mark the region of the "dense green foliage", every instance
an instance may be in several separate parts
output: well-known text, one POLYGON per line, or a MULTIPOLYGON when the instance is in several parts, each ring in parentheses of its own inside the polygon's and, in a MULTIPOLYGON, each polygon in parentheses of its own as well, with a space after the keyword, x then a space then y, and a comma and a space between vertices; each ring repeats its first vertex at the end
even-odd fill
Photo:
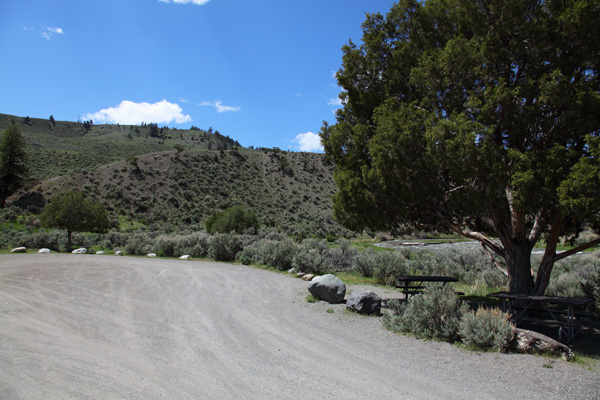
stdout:
POLYGON ((13 123, 6 130, 0 142, 0 208, 4 208, 8 197, 22 187, 28 174, 26 142, 18 126, 13 123))
POLYGON ((348 229, 392 229, 401 223, 441 227, 481 242, 486 248, 504 259, 511 292, 544 294, 555 262, 600 242, 597 238, 568 252, 555 252, 560 236, 577 235, 586 224, 600 229, 600 48, 596 42, 600 34, 600 3, 587 0, 559 1, 515 0, 496 2, 477 0, 400 0, 385 17, 378 14, 368 15, 363 27, 363 43, 344 45, 343 64, 337 75, 343 106, 337 113, 336 125, 322 127, 321 134, 326 153, 336 162, 335 179, 339 190, 334 199, 334 216, 348 229), (547 241, 546 253, 533 277, 529 256, 534 246, 542 237, 547 241))
POLYGON ((42 224, 46 227, 63 229, 67 231, 68 240, 67 245, 67 251, 71 250, 72 238, 72 232, 104 232, 108 230, 109 226, 109 220, 106 210, 103 205, 98 202, 93 202, 86 199, 81 192, 69 192, 51 199, 50 203, 45 207, 40 217, 42 224))
POLYGON ((233 232, 238 233, 242 233, 247 230, 252 229, 255 231, 259 229, 259 222, 254 212, 245 210, 240 206, 234 206, 224 211, 215 213, 209 218, 207 220, 205 224, 207 232, 211 234, 220 233, 229 233, 233 232))

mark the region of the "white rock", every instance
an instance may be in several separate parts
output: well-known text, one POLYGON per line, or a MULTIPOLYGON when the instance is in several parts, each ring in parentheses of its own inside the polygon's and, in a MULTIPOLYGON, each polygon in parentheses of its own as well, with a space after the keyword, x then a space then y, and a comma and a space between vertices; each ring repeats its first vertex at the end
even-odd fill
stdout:
POLYGON ((43 249, 39 249, 38 252, 39 253, 51 253, 51 250, 47 248, 41 248, 43 249))
POLYGON ((27 250, 26 247, 18 247, 13 249, 12 248, 11 253, 26 253, 27 250))
POLYGON ((85 254, 87 253, 87 249, 85 248, 80 248, 73 250, 72 253, 75 254, 85 254))
POLYGON ((120 256, 122 255, 122 252, 119 250, 118 249, 115 253, 115 255, 120 256))
POLYGON ((102 255, 106 254, 105 251, 99 251, 95 253, 98 255, 102 255))
POLYGON ((147 257, 156 257, 156 254, 154 253, 151 253, 147 254, 147 257))
POLYGON ((190 255, 182 255, 182 256, 178 258, 182 259, 187 259, 191 257, 190 255))

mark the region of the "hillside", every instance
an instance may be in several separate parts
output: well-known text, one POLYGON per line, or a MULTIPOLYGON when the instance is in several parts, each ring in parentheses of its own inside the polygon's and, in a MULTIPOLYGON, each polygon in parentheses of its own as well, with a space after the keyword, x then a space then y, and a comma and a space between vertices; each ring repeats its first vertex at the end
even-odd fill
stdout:
POLYGON ((183 130, 153 125, 138 126, 132 125, 97 125, 81 122, 57 121, 0 114, 0 131, 4 131, 13 121, 17 124, 26 138, 29 146, 31 178, 40 180, 62 175, 70 174, 86 170, 90 171, 107 164, 134 156, 173 149, 177 145, 189 150, 231 149, 241 146, 229 137, 223 136, 217 131, 196 129, 190 130, 183 130))
POLYGON ((255 211, 263 225, 283 229, 286 233, 306 237, 344 234, 344 230, 332 219, 331 198, 336 189, 333 177, 333 166, 323 154, 286 152, 278 150, 209 150, 209 148, 226 148, 236 144, 232 139, 204 131, 164 130, 165 139, 144 135, 147 128, 109 125, 93 126, 87 131, 82 124, 70 122, 58 123, 50 130, 48 126, 50 121, 30 119, 30 125, 17 117, 2 116, 4 121, 15 118, 28 141, 34 173, 29 187, 11 198, 12 204, 39 210, 52 196, 73 189, 81 190, 90 197, 102 201, 121 230, 143 229, 161 232, 202 229, 205 220, 215 212, 238 204, 255 211), (177 143, 190 150, 180 151, 172 150, 177 143), (136 128, 140 131, 140 137, 135 134, 136 128))

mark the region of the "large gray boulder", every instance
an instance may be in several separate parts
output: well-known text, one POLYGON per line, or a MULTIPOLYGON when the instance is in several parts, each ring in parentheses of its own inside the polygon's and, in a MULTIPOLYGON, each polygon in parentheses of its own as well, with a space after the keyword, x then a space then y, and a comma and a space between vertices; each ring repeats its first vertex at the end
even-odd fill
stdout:
POLYGON ((87 249, 85 248, 80 248, 73 250, 72 253, 75 254, 85 254, 87 253, 87 249))
POLYGON ((382 299, 378 295, 373 292, 353 292, 346 303, 346 307, 361 314, 365 314, 369 315, 374 314, 380 314, 381 309, 382 299))
POLYGON ((331 274, 329 274, 313 278, 308 287, 309 292, 316 298, 335 304, 343 302, 346 291, 346 285, 338 278, 331 274))

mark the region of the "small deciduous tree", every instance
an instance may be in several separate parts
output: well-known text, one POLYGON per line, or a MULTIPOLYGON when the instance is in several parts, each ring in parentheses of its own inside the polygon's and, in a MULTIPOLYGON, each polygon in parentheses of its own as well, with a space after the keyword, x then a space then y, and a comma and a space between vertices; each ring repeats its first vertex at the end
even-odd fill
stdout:
POLYGON ((13 122, 6 130, 0 142, 0 208, 4 208, 8 197, 22 187, 28 174, 26 145, 26 141, 17 125, 13 122))
POLYGON ((101 203, 86 200, 81 192, 71 191, 53 198, 45 208, 42 213, 40 219, 44 227, 66 229, 68 237, 67 246, 67 251, 71 250, 73 232, 97 232, 99 233, 107 231, 109 227, 109 221, 107 211, 101 203))

